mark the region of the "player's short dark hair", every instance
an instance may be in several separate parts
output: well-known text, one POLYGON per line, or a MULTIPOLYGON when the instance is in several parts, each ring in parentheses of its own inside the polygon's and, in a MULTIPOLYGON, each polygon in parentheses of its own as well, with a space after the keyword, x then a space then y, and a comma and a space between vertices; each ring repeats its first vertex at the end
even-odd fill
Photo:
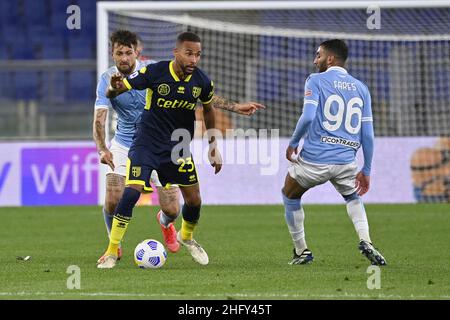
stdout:
POLYGON ((344 62, 347 60, 348 56, 348 48, 346 44, 343 40, 337 39, 330 39, 332 40, 327 40, 321 43, 320 46, 326 51, 333 54, 334 56, 344 62))
POLYGON ((179 34, 177 38, 177 44, 183 43, 183 42, 187 41, 192 42, 196 42, 201 43, 201 41, 200 37, 196 34, 192 32, 184 32, 180 34, 179 34))
POLYGON ((116 44, 126 46, 132 48, 136 48, 137 46, 137 34, 128 30, 118 30, 114 32, 113 32, 110 37, 111 48, 114 48, 115 43, 116 44))

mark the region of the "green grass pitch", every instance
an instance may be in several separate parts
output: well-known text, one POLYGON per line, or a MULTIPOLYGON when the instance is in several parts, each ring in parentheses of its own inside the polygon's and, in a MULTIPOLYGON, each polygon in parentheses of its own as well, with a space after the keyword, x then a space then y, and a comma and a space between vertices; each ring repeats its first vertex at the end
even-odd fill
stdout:
MULTIPOLYGON (((0 208, 1 227, 0 248, 0 299, 245 299, 450 299, 450 249, 450 204, 432 204, 428 205, 366 205, 372 240, 387 259, 388 266, 380 268, 380 289, 368 289, 367 280, 373 274, 366 273, 369 263, 357 250, 358 239, 343 205, 322 206, 305 204, 305 225, 308 244, 316 259, 311 265, 298 266, 287 265, 292 256, 292 244, 284 220, 283 206, 204 206, 195 236, 209 254, 210 263, 207 267, 196 264, 184 247, 176 254, 168 253, 168 260, 160 270, 145 270, 137 268, 133 261, 133 251, 137 243, 147 238, 154 238, 162 242, 162 236, 155 220, 157 207, 140 207, 136 209, 123 243, 124 257, 113 270, 96 270, 96 261, 107 246, 106 232, 100 207, 44 207, 0 208), (67 280, 72 275, 66 272, 71 264, 80 267, 80 289, 67 289, 67 280), (25 256, 32 256, 27 262, 16 258, 25 256)), ((182 224, 178 220, 177 229, 182 224)))

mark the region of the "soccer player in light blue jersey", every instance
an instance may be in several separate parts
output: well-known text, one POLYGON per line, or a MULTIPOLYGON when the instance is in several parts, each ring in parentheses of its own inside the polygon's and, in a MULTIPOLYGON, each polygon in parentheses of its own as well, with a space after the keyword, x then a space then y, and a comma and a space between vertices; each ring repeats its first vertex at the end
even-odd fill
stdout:
POLYGON ((290 264, 306 264, 312 262, 314 257, 306 245, 304 226, 304 213, 301 203, 301 197, 310 188, 330 181, 346 201, 348 214, 353 223, 359 238, 359 251, 375 265, 386 265, 386 260, 372 244, 369 234, 369 228, 365 210, 361 198, 369 189, 374 142, 374 136, 370 94, 366 85, 349 74, 344 67, 348 54, 348 47, 342 40, 334 39, 323 42, 318 48, 314 62, 319 72, 310 75, 305 82, 303 111, 286 151, 286 157, 291 162, 282 192, 285 209, 285 219, 294 244, 294 255, 290 264), (355 160, 356 152, 362 145, 365 164, 359 173, 355 160), (295 156, 301 138, 305 139, 299 155, 295 156))
MULTIPOLYGON (((127 30, 116 30, 110 37, 113 58, 115 65, 103 73, 98 83, 93 124, 93 137, 99 153, 101 163, 108 165, 108 171, 106 175, 106 195, 103 213, 108 235, 110 235, 115 209, 123 193, 125 186, 126 166, 129 149, 132 143, 135 132, 146 102, 146 90, 130 90, 112 99, 107 98, 106 94, 112 75, 119 73, 125 77, 155 61, 147 60, 137 60, 143 48, 138 48, 138 39, 136 34, 127 30), (117 124, 114 136, 108 148, 105 139, 105 125, 109 109, 114 109, 117 116, 117 124)), ((162 187, 156 171, 152 172, 151 180, 157 187, 161 209, 157 215, 157 219, 160 224, 166 246, 170 252, 177 252, 181 246, 176 239, 176 231, 173 223, 180 212, 179 189, 175 184, 168 188, 162 187)), ((211 105, 215 107, 245 115, 251 115, 263 106, 255 102, 239 103, 232 102, 227 99, 215 96, 211 105)), ((120 245, 116 256, 121 257, 122 253, 120 245)), ((99 260, 103 260, 103 255, 99 260)))

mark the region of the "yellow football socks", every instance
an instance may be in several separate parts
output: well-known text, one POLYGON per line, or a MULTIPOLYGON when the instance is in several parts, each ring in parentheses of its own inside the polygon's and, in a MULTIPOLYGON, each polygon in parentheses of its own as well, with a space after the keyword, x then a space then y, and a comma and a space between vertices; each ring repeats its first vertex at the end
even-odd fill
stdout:
POLYGON ((118 247, 124 236, 128 225, 130 220, 129 218, 115 215, 113 220, 110 237, 109 245, 106 254, 109 255, 113 255, 117 256, 118 247))
POLYGON ((192 240, 193 236, 193 232, 196 226, 196 224, 187 221, 183 219, 182 222, 181 232, 181 236, 183 240, 192 240))

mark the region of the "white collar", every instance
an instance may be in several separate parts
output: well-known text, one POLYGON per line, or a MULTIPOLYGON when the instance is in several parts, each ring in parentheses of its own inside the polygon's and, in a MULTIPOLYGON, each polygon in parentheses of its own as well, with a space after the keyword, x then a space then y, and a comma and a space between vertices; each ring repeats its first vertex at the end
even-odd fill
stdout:
POLYGON ((348 73, 346 69, 342 67, 336 66, 331 66, 333 67, 329 67, 325 72, 327 72, 333 70, 339 71, 347 74, 348 73))

